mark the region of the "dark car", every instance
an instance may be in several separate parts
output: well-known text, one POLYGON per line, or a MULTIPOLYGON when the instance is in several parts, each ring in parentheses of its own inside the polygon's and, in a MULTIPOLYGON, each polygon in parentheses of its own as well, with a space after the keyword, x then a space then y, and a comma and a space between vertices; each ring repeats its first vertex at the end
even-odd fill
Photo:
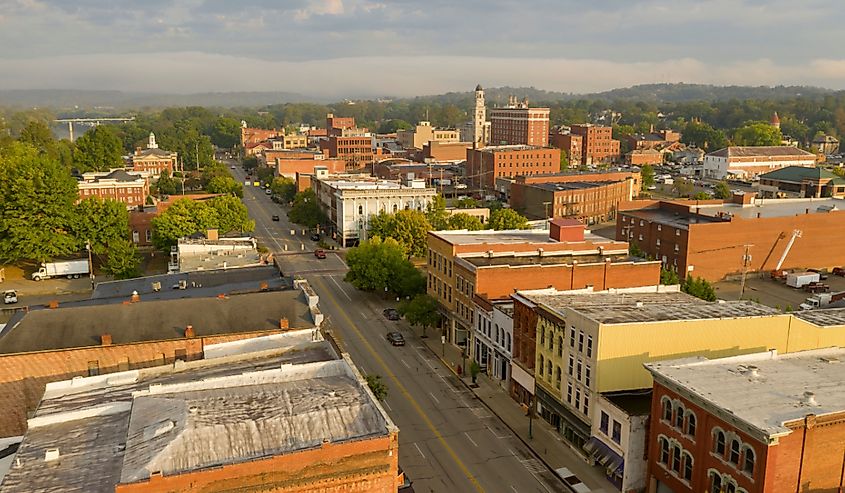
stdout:
POLYGON ((316 233, 315 233, 311 235, 310 238, 313 241, 318 241, 321 239, 320 234, 316 233))
POLYGON ((320 249, 316 250, 315 250, 314 254, 316 258, 321 259, 326 259, 326 254, 324 250, 320 249))
POLYGON ((388 308, 384 310, 383 309, 383 314, 387 319, 393 321, 397 321, 401 319, 400 314, 397 309, 393 308, 388 308))
POLYGON ((402 334, 398 332, 388 332, 386 335, 386 340, 394 346, 404 346, 405 342, 404 338, 402 334))
POLYGON ((280 219, 279 215, 274 214, 273 216, 272 214, 272 221, 279 221, 280 219))

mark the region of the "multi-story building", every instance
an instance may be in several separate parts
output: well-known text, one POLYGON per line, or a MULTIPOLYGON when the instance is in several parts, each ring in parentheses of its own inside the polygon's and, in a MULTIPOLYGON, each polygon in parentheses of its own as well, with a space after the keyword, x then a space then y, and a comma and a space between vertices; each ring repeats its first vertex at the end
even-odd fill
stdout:
POLYGON ((346 163, 347 170, 353 170, 365 168, 372 165, 374 160, 373 145, 373 139, 368 133, 354 136, 339 136, 333 135, 320 142, 321 149, 328 151, 329 157, 343 159, 346 163))
POLYGON ((550 108, 529 108, 527 99, 517 104, 515 96, 511 96, 508 106, 500 108, 495 108, 490 111, 491 131, 491 142, 495 145, 525 145, 543 147, 548 147, 550 108))
POLYGON ((271 149, 276 151, 281 150, 303 149, 308 147, 308 138, 306 135, 298 134, 284 134, 268 140, 267 142, 271 145, 271 149))
POLYGON ((133 208, 144 204, 149 193, 149 185, 147 180, 140 176, 128 173, 120 168, 105 174, 99 174, 93 178, 78 182, 79 199, 83 200, 92 197, 115 200, 124 204, 128 208, 133 208))
POLYGON ((447 162, 460 163, 466 161, 467 153, 467 149, 472 148, 471 143, 467 142, 459 142, 445 143, 432 141, 424 145, 421 151, 411 154, 418 162, 447 162))
POLYGON ((628 390, 600 393, 595 404, 595 412, 591 427, 591 436, 583 448, 592 464, 601 471, 610 482, 621 492, 643 491, 646 485, 647 467, 645 459, 652 399, 652 389, 628 390))
POLYGON ((641 166, 648 165, 653 166, 662 164, 664 161, 664 152, 651 148, 646 149, 635 149, 625 154, 625 163, 634 166, 641 166))
POLYGON ((645 364, 654 381, 648 448, 648 492, 703 492, 767 493, 802 491, 837 491, 841 488, 845 461, 841 448, 845 438, 845 395, 841 383, 845 377, 845 349, 840 347, 783 354, 773 351, 711 360, 703 356, 645 364))
POLYGON ((354 117, 337 117, 331 113, 326 115, 326 126, 327 136, 340 136, 345 135, 346 132, 352 130, 357 130, 354 117))
POLYGON ((240 144, 242 148, 246 148, 250 145, 257 144, 284 134, 284 130, 268 129, 250 128, 245 121, 241 121, 241 129, 240 144))
POLYGON ((370 217, 383 212, 391 213, 407 209, 425 211, 436 195, 436 189, 425 186, 425 181, 421 179, 407 180, 403 183, 376 178, 359 174, 329 175, 325 168, 317 167, 311 183, 321 207, 329 219, 332 236, 343 246, 350 246, 361 240, 367 239, 370 217))
POLYGON ((614 162, 620 160, 620 142, 612 138, 612 128, 610 127, 588 124, 579 124, 570 126, 570 133, 581 136, 581 164, 588 165, 610 162, 614 162))
POLYGON ((600 288, 654 285, 659 280, 659 262, 629 258, 627 243, 611 241, 594 235, 585 236, 584 225, 574 220, 556 219, 551 222, 551 230, 475 231, 432 231, 428 233, 427 278, 427 293, 437 300, 445 317, 443 331, 449 342, 458 345, 472 347, 471 330, 478 322, 473 308, 475 296, 480 295, 490 301, 505 300, 517 289, 535 289, 553 286, 562 289, 574 289, 592 286, 600 288))
POLYGON ((577 219, 587 224, 602 222, 615 218, 616 212, 620 203, 632 200, 636 193, 633 187, 633 180, 615 181, 575 181, 528 183, 518 177, 510 186, 510 206, 530 219, 540 219, 564 217, 577 219))
POLYGON ((313 174, 315 167, 320 166, 326 168, 330 174, 343 173, 346 168, 346 160, 339 158, 328 158, 323 152, 300 149, 301 150, 273 151, 268 151, 264 153, 268 160, 268 165, 273 166, 277 176, 283 176, 291 178, 295 178, 298 173, 313 174))
POLYGON ((340 356, 318 331, 306 330, 296 334, 219 344, 209 348, 204 361, 185 361, 137 370, 123 370, 104 377, 95 374, 51 383, 15 454, 15 466, 9 469, 0 488, 5 493, 44 491, 89 491, 125 493, 176 491, 268 491, 290 493, 319 490, 358 493, 395 493, 404 480, 398 468, 398 429, 380 405, 347 355, 340 356))
POLYGON ((845 264, 845 231, 841 226, 845 220, 845 200, 834 198, 808 199, 776 199, 754 200, 754 194, 735 195, 731 202, 713 201, 637 201, 621 204, 617 217, 616 238, 636 245, 651 257, 660 260, 666 268, 675 269, 682 278, 689 274, 712 281, 718 281, 730 274, 746 272, 767 272, 775 269, 812 268, 831 268, 845 264), (777 266, 782 256, 784 262, 777 266))
POLYGON ((142 149, 138 148, 130 158, 133 172, 141 173, 151 177, 157 177, 165 170, 171 175, 177 168, 178 153, 159 149, 155 139, 155 135, 151 132, 149 136, 148 143, 146 149, 142 149))
POLYGON ((521 145, 510 145, 506 146, 490 146, 474 149, 467 149, 466 179, 469 184, 480 189, 493 189, 495 182, 497 178, 525 175, 546 174, 558 172, 560 168, 560 149, 521 145))
POLYGON ((439 129, 432 127, 431 123, 427 121, 422 121, 416 125, 414 129, 397 131, 396 138, 399 144, 406 149, 422 149, 424 145, 432 142, 443 143, 455 143, 460 142, 460 135, 458 130, 454 129, 439 129))
POLYGON ((567 128, 565 129, 561 128, 551 132, 549 139, 549 145, 560 149, 566 156, 571 166, 576 167, 582 163, 583 139, 582 135, 574 134, 567 128))
POLYGON ((373 176, 387 180, 424 179, 429 186, 434 186, 442 184, 453 184, 461 171, 459 167, 449 163, 432 163, 426 164, 400 159, 387 159, 375 163, 373 167, 373 176))
POLYGON ((812 147, 821 154, 827 156, 836 154, 839 150, 840 144, 839 140, 832 136, 823 134, 815 137, 812 142, 812 147))
POLYGON ((787 194, 804 198, 813 197, 817 198, 826 197, 845 198, 845 180, 831 172, 824 169, 815 167, 789 166, 780 169, 759 175, 759 181, 757 187, 760 198, 776 198, 787 194))
POLYGON ((487 375, 499 383, 506 391, 509 387, 511 362, 512 356, 513 324, 513 302, 509 300, 501 300, 491 301, 480 295, 474 295, 473 300, 473 307, 476 323, 472 326, 471 343, 468 348, 468 354, 470 358, 478 362, 487 375))
POLYGON ((789 166, 797 166, 814 167, 816 163, 816 155, 792 146, 731 146, 706 154, 703 161, 703 171, 705 177, 717 179, 735 178, 749 180, 754 178, 760 174, 789 166))
POLYGON ((505 198, 510 200, 512 187, 514 183, 526 184, 592 182, 606 182, 629 181, 633 197, 637 197, 642 187, 641 182, 641 173, 637 171, 565 171, 560 173, 529 175, 522 175, 511 178, 500 178, 496 180, 496 190, 505 198))
POLYGON ((652 125, 651 130, 647 133, 637 133, 630 135, 626 135, 622 137, 626 144, 627 149, 632 151, 637 150, 652 149, 659 150, 672 144, 680 142, 681 134, 671 130, 661 130, 655 131, 652 125))

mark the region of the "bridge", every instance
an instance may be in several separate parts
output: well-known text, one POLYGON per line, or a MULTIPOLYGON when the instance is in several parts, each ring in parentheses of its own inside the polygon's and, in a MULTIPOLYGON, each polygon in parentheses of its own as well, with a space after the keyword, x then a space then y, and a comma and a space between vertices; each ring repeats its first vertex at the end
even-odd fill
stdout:
POLYGON ((74 140, 73 124, 79 124, 93 126, 97 126, 101 124, 101 122, 117 122, 124 123, 135 120, 134 116, 129 117, 115 117, 93 118, 69 118, 52 120, 56 123, 68 123, 69 137, 72 143, 74 140))

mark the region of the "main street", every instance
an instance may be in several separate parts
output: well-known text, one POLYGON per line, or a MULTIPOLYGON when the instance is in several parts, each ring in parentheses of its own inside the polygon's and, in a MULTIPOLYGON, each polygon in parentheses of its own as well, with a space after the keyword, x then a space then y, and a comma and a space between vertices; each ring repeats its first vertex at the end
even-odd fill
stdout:
MULTIPOLYGON (((244 202, 256 224, 256 237, 275 253, 283 272, 307 278, 320 297, 320 306, 326 317, 327 327, 363 373, 380 375, 390 391, 383 405, 400 430, 400 464, 414 483, 416 492, 563 492, 568 490, 496 416, 492 414, 418 338, 405 321, 393 322, 383 318, 382 309, 395 304, 368 293, 360 292, 343 281, 346 266, 335 252, 329 252, 326 260, 313 257, 314 243, 299 231, 291 236, 292 226, 287 219, 285 209, 273 203, 260 187, 245 186, 244 202), (406 347, 393 347, 385 339, 385 333, 396 329, 405 335, 406 347), (271 221, 272 214, 279 214, 279 221, 271 221)), ((232 171, 238 180, 244 180, 243 172, 239 169, 232 171)))

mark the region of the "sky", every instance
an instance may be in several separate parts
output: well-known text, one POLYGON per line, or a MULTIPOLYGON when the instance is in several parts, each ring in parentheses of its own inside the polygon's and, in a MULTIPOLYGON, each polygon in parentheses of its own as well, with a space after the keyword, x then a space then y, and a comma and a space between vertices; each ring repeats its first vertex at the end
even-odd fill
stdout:
POLYGON ((727 85, 811 85, 845 90, 845 10, 838 0, 339 0, 0 0, 0 89, 94 89, 171 93, 247 91, 282 91, 322 97, 398 97, 472 90, 478 82, 485 86, 533 86, 541 89, 578 93, 594 92, 644 83, 681 82, 727 85))

